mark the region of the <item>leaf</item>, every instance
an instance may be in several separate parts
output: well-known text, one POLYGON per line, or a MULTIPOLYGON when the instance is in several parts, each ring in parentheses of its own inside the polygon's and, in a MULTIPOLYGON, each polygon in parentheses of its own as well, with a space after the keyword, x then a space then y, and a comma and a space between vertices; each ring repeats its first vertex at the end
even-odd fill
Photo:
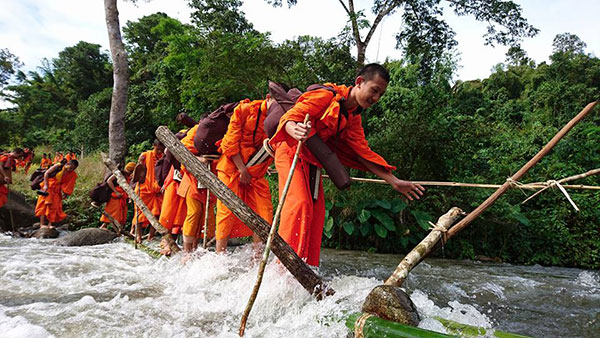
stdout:
POLYGON ((374 204, 384 209, 389 210, 390 210, 392 206, 390 202, 389 201, 381 200, 373 200, 374 204))
POLYGON ((386 238, 387 236, 387 229, 383 226, 379 224, 375 224, 374 227, 375 231, 378 236, 382 238, 386 238))
POLYGON ((378 210, 374 210, 373 209, 372 214, 387 230, 391 231, 395 231, 396 229, 393 219, 386 213, 378 210))
POLYGON ((391 207, 390 211, 393 213, 397 213, 405 209, 405 208, 409 205, 400 199, 395 199, 391 201, 391 207))
POLYGON ((334 221, 333 218, 328 218, 326 223, 324 229, 326 232, 330 232, 332 230, 334 221))
POLYGON ((325 210, 329 211, 330 210, 332 209, 333 205, 334 204, 330 201, 325 201, 325 210))
POLYGON ((363 237, 365 237, 370 234, 372 227, 373 226, 369 223, 363 223, 365 224, 361 224, 361 225, 359 228, 360 232, 363 237))
POLYGON ((355 227, 353 223, 349 222, 346 222, 342 225, 345 231, 348 235, 352 235, 352 234, 354 231, 355 227))
POLYGON ((362 209, 359 214, 358 217, 360 223, 366 223, 369 219, 371 216, 371 212, 365 209, 362 209))
POLYGON ((514 213, 510 216, 520 222, 522 224, 526 226, 531 226, 531 224, 528 218, 521 213, 514 213))
POLYGON ((411 211, 411 213, 415 218, 417 222, 421 227, 422 229, 427 230, 428 230, 430 226, 428 222, 432 221, 433 217, 427 213, 422 211, 416 210, 411 211))
POLYGON ((332 238, 333 233, 330 231, 325 231, 324 233, 326 237, 330 239, 331 238, 332 238))
POLYGON ((407 237, 401 237, 400 240, 400 242, 403 248, 406 248, 408 244, 409 240, 407 237))

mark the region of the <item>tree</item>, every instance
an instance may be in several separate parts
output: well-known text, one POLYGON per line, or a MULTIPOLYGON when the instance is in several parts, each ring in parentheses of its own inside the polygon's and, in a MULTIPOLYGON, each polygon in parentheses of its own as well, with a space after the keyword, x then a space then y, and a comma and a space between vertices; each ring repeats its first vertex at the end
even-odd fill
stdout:
POLYGON ((22 64, 16 56, 11 53, 8 49, 0 49, 0 89, 7 84, 11 76, 15 74, 18 69, 22 64))
POLYGON ((527 52, 519 46, 511 46, 506 53, 506 57, 505 62, 512 66, 524 66, 530 64, 533 60, 527 56, 527 52))
POLYGON ((113 64, 113 76, 114 80, 109 123, 109 158, 119 164, 123 164, 126 154, 125 123, 125 114, 127 107, 127 93, 129 76, 127 55, 121 37, 117 5, 115 0, 105 0, 104 3, 109 42, 113 64))
POLYGON ((243 13, 239 9, 242 3, 238 0, 191 0, 189 6, 195 11, 191 13, 192 22, 200 28, 205 34, 216 30, 220 30, 225 32, 241 34, 250 32, 254 30, 252 24, 248 22, 243 13))
MULTIPOLYGON (((403 19, 400 25, 400 31, 396 34, 397 47, 402 47, 407 55, 413 60, 419 60, 422 69, 431 69, 437 60, 444 59, 444 53, 456 45, 453 29, 442 19, 443 13, 442 0, 374 0, 371 10, 375 17, 372 22, 366 19, 365 10, 356 10, 354 0, 338 0, 343 8, 349 20, 349 27, 346 31, 352 35, 352 39, 357 48, 357 62, 359 66, 364 64, 366 50, 378 26, 385 17, 401 9, 403 19), (361 33, 366 31, 365 36, 361 33)), ((476 20, 488 23, 487 31, 484 35, 487 45, 516 45, 522 37, 533 37, 539 30, 528 24, 526 19, 521 16, 521 7, 511 1, 501 0, 446 0, 445 3, 459 16, 472 15, 476 20)), ((266 0, 274 6, 281 6, 283 0, 266 0)), ((298 0, 286 0, 289 6, 295 5, 298 0)))
POLYGON ((563 33, 555 36, 553 40, 553 53, 578 54, 583 54, 586 47, 586 43, 581 40, 577 35, 568 33, 563 33))

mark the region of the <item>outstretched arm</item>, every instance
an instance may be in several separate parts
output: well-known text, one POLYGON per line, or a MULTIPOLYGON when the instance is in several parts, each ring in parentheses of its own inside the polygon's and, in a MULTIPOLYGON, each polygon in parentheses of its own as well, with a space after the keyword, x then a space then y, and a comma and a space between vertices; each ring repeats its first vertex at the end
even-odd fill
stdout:
POLYGON ((419 184, 416 184, 409 181, 400 180, 389 171, 381 166, 371 162, 359 157, 359 161, 370 171, 384 180, 391 185, 393 189, 401 193, 410 200, 419 199, 423 194, 425 188, 419 184))

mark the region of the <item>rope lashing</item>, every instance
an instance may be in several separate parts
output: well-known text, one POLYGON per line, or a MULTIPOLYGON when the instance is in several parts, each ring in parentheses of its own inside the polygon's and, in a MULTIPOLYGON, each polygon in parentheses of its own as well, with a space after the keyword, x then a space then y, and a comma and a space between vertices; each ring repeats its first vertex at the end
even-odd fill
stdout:
POLYGON ((518 188, 526 197, 527 195, 527 194, 522 187, 524 184, 518 181, 513 180, 511 177, 510 177, 505 180, 510 183, 511 188, 518 188))
POLYGON ((546 190, 550 188, 558 187, 560 191, 564 194, 567 199, 577 212, 579 212, 579 209, 570 196, 566 190, 560 183, 559 181, 553 180, 549 180, 544 183, 546 186, 529 197, 520 204, 522 204, 526 203, 528 201, 541 193, 546 190))

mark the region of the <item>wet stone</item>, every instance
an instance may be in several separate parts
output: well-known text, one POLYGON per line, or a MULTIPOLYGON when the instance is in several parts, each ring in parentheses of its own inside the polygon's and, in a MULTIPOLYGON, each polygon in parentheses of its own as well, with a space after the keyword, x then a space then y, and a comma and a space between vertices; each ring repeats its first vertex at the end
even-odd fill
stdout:
POLYGON ((81 246, 96 245, 105 244, 110 242, 114 240, 117 236, 117 234, 113 232, 96 228, 88 228, 80 230, 68 234, 61 238, 58 242, 59 245, 68 246, 81 246))
POLYGON ((363 311, 377 316, 384 319, 407 325, 418 326, 420 319, 417 310, 410 298, 401 288, 387 285, 379 285, 370 292, 363 304, 363 311))
POLYGON ((59 236, 59 232, 57 229, 53 228, 41 228, 32 233, 31 237, 34 238, 44 239, 47 238, 58 238, 59 236))

